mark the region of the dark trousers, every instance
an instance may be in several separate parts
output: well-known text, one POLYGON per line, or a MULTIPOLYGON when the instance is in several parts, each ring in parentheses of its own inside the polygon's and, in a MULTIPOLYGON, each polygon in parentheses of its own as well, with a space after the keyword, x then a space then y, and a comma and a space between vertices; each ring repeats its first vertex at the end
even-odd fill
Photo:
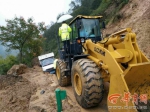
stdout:
POLYGON ((70 53, 70 40, 65 40, 64 42, 63 40, 64 48, 64 49, 66 53, 70 53))

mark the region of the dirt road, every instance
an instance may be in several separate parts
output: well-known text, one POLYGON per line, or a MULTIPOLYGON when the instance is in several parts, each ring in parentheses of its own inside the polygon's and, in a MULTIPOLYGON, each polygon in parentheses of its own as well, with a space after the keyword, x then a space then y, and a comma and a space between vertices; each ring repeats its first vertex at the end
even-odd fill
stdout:
POLYGON ((74 96, 74 94, 71 86, 66 87, 62 87, 58 86, 58 83, 55 75, 52 75, 48 73, 43 73, 42 69, 40 67, 36 66, 32 68, 27 68, 24 73, 19 75, 19 76, 8 75, 4 76, 0 76, 0 112, 57 112, 56 98, 55 95, 55 89, 58 88, 62 89, 67 91, 67 97, 66 99, 62 101, 62 104, 63 112, 107 112, 106 95, 105 95, 103 100, 102 103, 100 103, 98 107, 93 108, 89 109, 84 109, 78 105, 74 96))
MULTIPOLYGON (((77 102, 74 95, 73 90, 71 85, 67 87, 60 87, 59 85, 59 89, 60 88, 67 91, 67 94, 76 105, 80 107, 81 112, 108 112, 107 103, 107 97, 108 93, 106 92, 105 92, 103 101, 100 103, 98 107, 91 108, 89 109, 85 109, 80 106, 77 102)), ((52 75, 52 78, 57 85, 58 83, 57 79, 55 75, 52 75)))
MULTIPOLYGON (((58 86, 57 83, 55 83, 52 77, 54 76, 48 73, 43 73, 42 69, 39 67, 36 66, 31 69, 28 69, 25 74, 21 75, 28 80, 37 87, 37 89, 36 93, 31 96, 29 106, 29 112, 57 112, 57 107, 56 103, 55 90, 58 86)), ((68 97, 67 98, 67 99, 63 101, 63 106, 62 104, 63 112, 80 112, 80 110, 77 105, 75 105, 73 101, 68 97)))

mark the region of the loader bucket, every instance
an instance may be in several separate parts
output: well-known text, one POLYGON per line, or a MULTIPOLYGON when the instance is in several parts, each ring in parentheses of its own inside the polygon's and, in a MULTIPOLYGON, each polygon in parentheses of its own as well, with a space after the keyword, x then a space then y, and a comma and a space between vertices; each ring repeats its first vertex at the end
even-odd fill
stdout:
MULTIPOLYGON (((132 93, 136 92, 138 94, 150 94, 150 63, 148 62, 149 63, 135 64, 130 65, 130 66, 124 73, 124 77, 130 91, 132 93)), ((148 95, 148 96, 150 100, 150 95, 148 95)))
POLYGON ((118 72, 117 70, 113 71, 115 73, 111 75, 110 80, 110 84, 108 98, 108 103, 107 101, 109 111, 112 112, 138 112, 136 111, 143 112, 150 112, 150 62, 145 62, 141 63, 135 64, 130 64, 127 69, 123 72, 123 74, 114 74, 118 72))
MULTIPOLYGON (((138 96, 138 102, 140 102, 136 105, 141 106, 142 104, 142 108, 144 104, 148 110, 148 108, 150 108, 148 104, 148 101, 150 104, 150 63, 148 62, 144 62, 146 63, 133 64, 132 63, 124 73, 124 78, 128 87, 130 93, 133 94, 137 94, 138 96), (141 102, 143 103, 140 103, 141 102)), ((143 108, 142 110, 144 110, 143 108)))

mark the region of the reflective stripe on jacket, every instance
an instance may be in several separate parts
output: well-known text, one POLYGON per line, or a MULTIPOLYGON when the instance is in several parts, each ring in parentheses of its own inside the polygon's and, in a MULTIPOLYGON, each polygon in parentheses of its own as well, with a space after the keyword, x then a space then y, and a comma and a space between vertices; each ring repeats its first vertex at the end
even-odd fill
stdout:
POLYGON ((63 41, 68 40, 70 39, 70 35, 68 34, 72 31, 70 27, 71 26, 66 25, 68 24, 63 23, 61 27, 59 29, 59 36, 61 36, 61 40, 63 41))

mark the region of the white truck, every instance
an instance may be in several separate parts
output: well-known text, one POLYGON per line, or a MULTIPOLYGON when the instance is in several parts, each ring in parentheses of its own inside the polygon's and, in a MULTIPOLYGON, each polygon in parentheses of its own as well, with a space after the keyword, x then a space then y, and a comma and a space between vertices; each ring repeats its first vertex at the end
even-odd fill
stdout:
POLYGON ((53 52, 39 56, 38 57, 40 64, 44 72, 49 72, 50 74, 54 74, 55 73, 54 64, 54 59, 55 61, 54 57, 54 53, 53 52))

